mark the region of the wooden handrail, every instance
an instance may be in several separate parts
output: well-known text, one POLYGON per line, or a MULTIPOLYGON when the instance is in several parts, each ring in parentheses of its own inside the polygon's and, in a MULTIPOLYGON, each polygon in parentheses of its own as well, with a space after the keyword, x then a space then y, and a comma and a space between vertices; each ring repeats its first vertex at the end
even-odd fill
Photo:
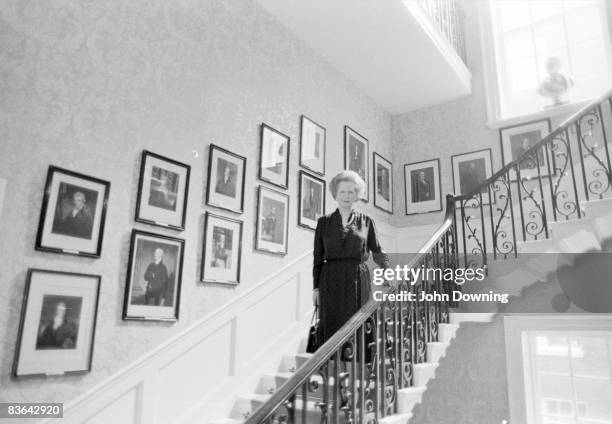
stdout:
MULTIPOLYGON (((272 413, 319 369, 338 349, 342 345, 350 339, 358 328, 362 326, 369 317, 380 307, 380 302, 370 299, 355 315, 315 352, 311 358, 296 371, 282 387, 271 396, 262 407, 258 409, 246 420, 245 424, 259 424, 268 418, 272 413)), ((440 239, 448 230, 453 223, 455 203, 453 194, 448 194, 446 198, 445 220, 429 239, 423 244, 418 253, 406 264, 409 268, 413 267, 440 239)), ((389 286, 383 287, 379 290, 386 294, 394 291, 397 287, 389 286)))
POLYGON ((567 129, 570 125, 574 124, 607 99, 612 98, 612 87, 598 98, 589 103, 570 116, 553 131, 544 137, 537 143, 532 146, 517 159, 507 164, 502 168, 469 192, 455 197, 457 201, 469 199, 497 180, 500 176, 506 173, 512 168, 517 166, 522 161, 524 157, 530 156, 534 152, 552 140, 567 129))

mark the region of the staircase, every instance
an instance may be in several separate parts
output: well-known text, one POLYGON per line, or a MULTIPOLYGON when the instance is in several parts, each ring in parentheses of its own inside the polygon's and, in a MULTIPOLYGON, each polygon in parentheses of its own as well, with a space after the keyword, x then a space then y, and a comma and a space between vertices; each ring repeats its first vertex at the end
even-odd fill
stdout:
MULTIPOLYGON (((462 321, 466 321, 482 319, 478 314, 450 314, 450 323, 439 324, 439 341, 427 343, 427 361, 419 364, 415 364, 413 370, 413 386, 399 391, 397 400, 398 414, 387 417, 381 420, 381 424, 388 423, 406 423, 411 415, 412 408, 421 401, 421 396, 425 392, 428 381, 434 378, 436 369, 440 360, 444 355, 462 321)), ((312 355, 302 351, 306 345, 306 339, 304 339, 299 353, 285 355, 276 369, 262 375, 255 393, 241 395, 236 400, 229 417, 207 421, 207 424, 241 424, 248 418, 288 381, 312 355)), ((311 392, 306 410, 306 422, 310 424, 320 424, 319 404, 324 400, 322 376, 318 375, 310 381, 314 383, 315 389, 311 392)), ((300 415, 303 409, 303 404, 298 400, 295 414, 300 415)), ((340 415, 338 423, 348 422, 345 416, 340 415)), ((333 377, 328 389, 333 391, 335 384, 333 377)), ((361 385, 360 380, 356 380, 356 385, 361 385)))
MULTIPOLYGON (((448 194, 444 222, 406 265, 410 268, 433 266, 439 268, 480 267, 487 268, 488 276, 481 286, 462 287, 463 291, 471 290, 506 293, 515 299, 531 291, 549 294, 556 270, 574 266, 584 253, 601 251, 612 238, 612 168, 607 134, 612 132, 612 89, 575 114, 517 159, 505 166, 471 192, 455 196, 448 194), (529 178, 521 176, 521 170, 531 169, 529 178)), ((392 300, 377 302, 371 300, 313 355, 296 354, 288 355, 274 372, 262 377, 257 393, 240 397, 236 402, 230 420, 214 422, 236 424, 246 419, 246 424, 286 422, 331 423, 387 423, 426 424, 435 422, 423 412, 422 400, 432 402, 428 392, 431 385, 438 386, 436 371, 446 355, 453 347, 453 339, 459 327, 484 329, 496 321, 500 305, 493 302, 486 306, 448 301, 427 303, 392 300), (364 359, 366 334, 376 335, 368 345, 373 359, 366 363, 364 359), (351 353, 348 362, 336 360, 347 352, 351 353)), ((398 294, 406 291, 449 292, 457 288, 453 283, 422 277, 414 287, 401 282, 382 291, 386 294, 398 294)), ((579 306, 588 311, 589 306, 579 302, 575 305, 549 302, 547 306, 559 312, 579 306)), ((575 300, 564 288, 556 293, 570 302, 575 300)), ((472 422, 468 417, 461 422, 472 422)))

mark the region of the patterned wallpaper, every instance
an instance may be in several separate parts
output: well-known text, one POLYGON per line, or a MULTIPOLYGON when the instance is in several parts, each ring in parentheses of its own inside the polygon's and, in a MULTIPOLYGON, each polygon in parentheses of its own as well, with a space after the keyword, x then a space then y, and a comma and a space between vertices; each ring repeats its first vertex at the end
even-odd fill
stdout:
MULTIPOLYGON (((300 114, 305 114, 327 128, 327 180, 342 168, 343 127, 346 123, 370 139, 370 149, 391 159, 391 116, 251 0, 216 1, 210 0, 141 1, 97 0, 72 1, 0 0, 0 179, 7 179, 5 202, 0 214, 0 287, 0 401, 68 401, 103 380, 209 312, 311 248, 313 231, 297 227, 296 205, 300 114), (130 231, 135 228, 177 236, 175 232, 133 222, 141 150, 146 149, 192 165, 186 231, 179 236, 186 239, 180 319, 176 324, 121 321, 130 231), (10 380, 26 272, 29 267, 99 274, 103 275, 92 373, 80 376, 10 380), (112 181, 102 256, 96 260, 34 251, 34 244, 47 169, 51 164, 112 181), (214 143, 248 157, 244 220, 242 282, 238 287, 198 283, 204 218, 204 199, 208 144, 214 143), (259 126, 263 121, 291 136, 290 181, 290 229, 289 254, 284 258, 253 252, 255 203, 259 126)), ((377 220, 391 222, 391 216, 373 208, 371 203, 363 208, 377 220)), ((328 194, 328 211, 334 205, 328 194)))

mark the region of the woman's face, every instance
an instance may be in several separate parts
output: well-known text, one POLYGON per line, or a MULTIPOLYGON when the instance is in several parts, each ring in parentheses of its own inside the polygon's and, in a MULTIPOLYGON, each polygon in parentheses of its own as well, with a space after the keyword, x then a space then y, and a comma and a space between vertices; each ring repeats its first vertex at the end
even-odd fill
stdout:
POLYGON ((336 200, 339 206, 343 208, 351 208, 356 201, 358 200, 356 187, 354 183, 346 181, 341 181, 337 187, 336 200))

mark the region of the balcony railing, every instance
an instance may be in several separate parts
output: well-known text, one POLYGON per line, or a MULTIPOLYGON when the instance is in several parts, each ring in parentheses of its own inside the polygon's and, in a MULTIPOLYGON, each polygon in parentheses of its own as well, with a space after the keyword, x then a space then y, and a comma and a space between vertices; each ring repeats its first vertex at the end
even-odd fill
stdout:
POLYGON ((444 36, 461 58, 465 64, 467 64, 466 57, 464 19, 463 11, 456 0, 416 0, 421 6, 433 23, 444 36))
POLYGON ((465 265, 481 266, 491 259, 517 257, 522 242, 550 239, 552 223, 579 219, 584 216, 581 204, 586 201, 612 197, 612 171, 608 135, 612 129, 612 90, 608 90, 603 96, 587 105, 569 118, 553 131, 528 149, 518 158, 505 166, 470 192, 455 197, 456 216, 459 244, 458 248, 465 265))

